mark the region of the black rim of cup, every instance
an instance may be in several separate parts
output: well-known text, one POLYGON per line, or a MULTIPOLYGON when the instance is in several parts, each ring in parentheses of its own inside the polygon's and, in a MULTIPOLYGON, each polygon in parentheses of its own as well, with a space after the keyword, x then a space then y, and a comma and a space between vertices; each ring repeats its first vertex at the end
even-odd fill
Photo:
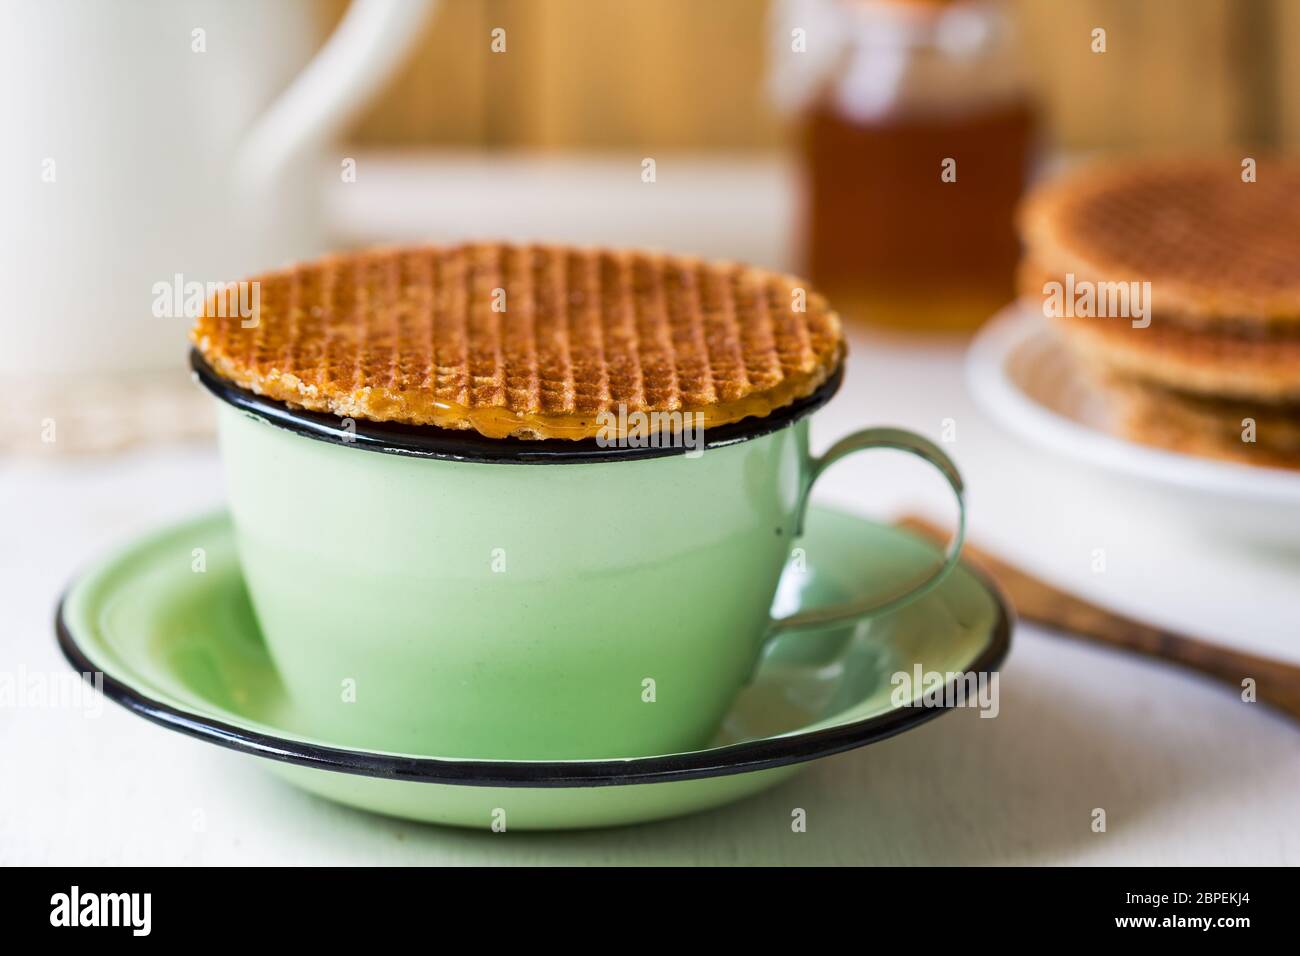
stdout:
MULTIPOLYGON (((476 432, 355 419, 350 426, 337 415, 307 411, 241 388, 218 375, 195 349, 190 358, 196 381, 223 402, 277 426, 312 439, 374 452, 466 462, 514 464, 554 464, 628 461, 682 455, 692 450, 681 445, 612 446, 592 438, 575 441, 563 439, 531 440, 513 438, 491 439, 476 432)), ((715 449, 771 434, 809 415, 833 398, 843 381, 843 364, 810 395, 760 416, 705 430, 703 448, 715 449)))

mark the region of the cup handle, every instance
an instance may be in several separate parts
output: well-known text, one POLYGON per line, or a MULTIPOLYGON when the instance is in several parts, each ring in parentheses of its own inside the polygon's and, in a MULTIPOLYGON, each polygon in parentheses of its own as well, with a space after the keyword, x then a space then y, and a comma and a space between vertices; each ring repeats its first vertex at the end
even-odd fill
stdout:
POLYGON ((353 0, 332 35, 283 93, 271 103, 246 133, 235 157, 236 183, 255 194, 274 187, 277 176, 307 148, 326 139, 364 107, 419 39, 424 21, 437 8, 438 0, 353 0))
POLYGON ((884 448, 906 451, 931 464, 943 475, 954 493, 959 508, 956 530, 946 547, 942 562, 896 592, 880 598, 862 598, 825 607, 808 609, 770 621, 767 638, 786 631, 826 626, 853 621, 866 616, 892 611, 923 595, 943 580, 959 559, 965 528, 964 484, 956 466, 942 450, 929 440, 903 429, 881 427, 862 430, 844 437, 813 463, 799 501, 797 535, 802 535, 804 518, 812 485, 835 462, 855 452, 884 448))

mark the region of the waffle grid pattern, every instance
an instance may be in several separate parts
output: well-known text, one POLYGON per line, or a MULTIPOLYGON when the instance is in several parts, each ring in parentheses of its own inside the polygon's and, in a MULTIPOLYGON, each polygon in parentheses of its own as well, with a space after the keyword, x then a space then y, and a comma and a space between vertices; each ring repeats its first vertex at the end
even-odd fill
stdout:
POLYGON ((246 330, 238 317, 220 318, 213 307, 196 324, 192 338, 213 369, 242 387, 310 409, 377 420, 477 429, 494 437, 589 437, 599 412, 704 411, 710 426, 765 412, 810 393, 834 371, 843 354, 839 320, 819 295, 807 292, 805 312, 793 308, 798 279, 737 265, 646 253, 539 246, 479 244, 376 251, 336 257, 261 276, 259 322, 246 330))
POLYGON ((1026 203, 1019 218, 1026 251, 1017 282, 1030 308, 1043 304, 1045 283, 1074 275, 1075 282, 1150 282, 1150 300, 1144 304, 1149 324, 1134 327, 1130 317, 1058 316, 1053 323, 1075 355, 1082 359, 1109 404, 1119 432, 1144 443, 1210 457, 1276 467, 1300 467, 1300 205, 1300 161, 1260 160, 1257 182, 1242 182, 1240 160, 1150 159, 1084 169, 1038 190, 1026 203), (1247 419, 1258 427, 1250 441, 1242 440, 1247 419))
POLYGON ((1240 159, 1208 160, 1148 160, 1082 170, 1036 192, 1022 210, 1021 227, 1027 247, 1045 270, 1059 277, 1070 271, 1080 280, 1151 281, 1155 312, 1167 321, 1194 326, 1263 326, 1274 328, 1300 325, 1300 161, 1261 160, 1255 182, 1242 182, 1240 159))

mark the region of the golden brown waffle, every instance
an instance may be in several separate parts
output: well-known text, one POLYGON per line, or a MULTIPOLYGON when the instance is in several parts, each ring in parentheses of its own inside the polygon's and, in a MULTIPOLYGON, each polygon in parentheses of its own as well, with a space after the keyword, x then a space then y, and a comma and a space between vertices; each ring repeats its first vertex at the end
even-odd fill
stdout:
POLYGON ((1139 381, 1112 376, 1107 383, 1107 392, 1121 429, 1128 437, 1143 443, 1214 458, 1270 467, 1300 468, 1300 404, 1278 405, 1267 403, 1216 400, 1158 387, 1139 381))
POLYGON ((839 366, 845 350, 839 319, 823 299, 795 278, 738 265, 644 252, 496 244, 378 250, 332 257, 261 276, 257 326, 243 329, 239 315, 221 319, 211 305, 192 331, 192 340, 214 371, 241 387, 299 407, 355 418, 475 430, 489 437, 582 439, 601 433, 600 413, 699 412, 707 428, 766 413, 814 392, 839 366))
POLYGON ((1090 364, 1166 387, 1209 396, 1281 402, 1300 400, 1300 334, 1265 337, 1225 332, 1195 332, 1154 318, 1148 328, 1135 328, 1124 318, 1070 318, 1055 319, 1070 346, 1090 364))
POLYGON ((1283 326, 1300 324, 1300 160, 1260 159, 1255 183, 1242 182, 1240 158, 1221 159, 1155 159, 1100 165, 1077 171, 1035 191, 1020 211, 1021 234, 1031 255, 1048 274, 1097 281, 1150 281, 1154 314, 1188 326, 1220 323, 1283 326))
MULTIPOLYGON (((1300 398, 1300 325, 1290 326, 1226 322, 1194 327, 1162 312, 1152 314, 1149 327, 1134 327, 1131 319, 1123 317, 1058 317, 1053 320, 1072 349, 1092 365, 1170 388, 1212 396, 1255 398, 1276 402, 1300 398)), ((1018 272, 1018 283, 1025 306, 1034 311, 1042 310, 1044 283, 1063 280, 1062 276, 1050 274, 1033 256, 1024 258, 1018 272)))

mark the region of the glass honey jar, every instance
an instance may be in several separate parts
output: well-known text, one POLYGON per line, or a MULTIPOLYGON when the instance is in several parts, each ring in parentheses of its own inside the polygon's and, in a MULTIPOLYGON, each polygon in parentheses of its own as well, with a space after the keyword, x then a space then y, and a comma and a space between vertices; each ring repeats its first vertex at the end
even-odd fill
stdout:
POLYGON ((806 272, 849 319, 925 331, 971 329, 1013 298, 1018 246, 1013 217, 1033 159, 1036 116, 1022 69, 1012 15, 1005 3, 982 0, 793 0, 778 5, 781 40, 790 39, 790 52, 780 54, 772 77, 777 98, 797 114, 802 183, 801 246, 806 272), (800 59, 796 21, 805 21, 805 60, 800 59))

